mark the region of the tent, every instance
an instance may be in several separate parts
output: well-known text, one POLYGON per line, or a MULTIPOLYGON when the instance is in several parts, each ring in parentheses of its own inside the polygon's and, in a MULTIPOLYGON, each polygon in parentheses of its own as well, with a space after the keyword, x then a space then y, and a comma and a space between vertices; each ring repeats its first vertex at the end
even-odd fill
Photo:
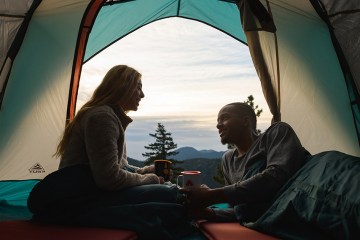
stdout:
POLYGON ((98 0, 0 0, 0 28, 2 43, 0 47, 0 180, 17 180, 40 179, 58 168, 58 160, 52 157, 67 120, 74 116, 78 88, 82 64, 113 43, 144 26, 158 20, 171 17, 180 17, 202 22, 219 30, 239 40, 239 44, 247 44, 262 85, 263 91, 275 121, 281 120, 290 123, 298 134, 305 147, 313 154, 327 150, 335 150, 360 157, 359 139, 360 133, 359 93, 360 89, 360 69, 356 67, 360 61, 360 2, 355 0, 344 1, 326 0, 267 0, 238 0, 98 0))
MULTIPOLYGON (((29 192, 37 181, 57 169, 59 160, 52 157, 66 122, 74 116, 82 65, 111 44, 147 24, 170 17, 179 17, 198 21, 213 27, 238 40, 240 44, 248 45, 266 100, 273 115, 273 121, 286 121, 292 125, 306 148, 313 154, 328 150, 335 150, 351 155, 360 156, 359 140, 360 136, 360 70, 357 66, 360 60, 360 2, 356 0, 341 1, 329 0, 117 0, 0 0, 0 31, 1 37, 0 54, 0 220, 28 219, 32 216, 25 205, 29 192)), ((19 221, 3 225, 1 229, 27 229, 23 236, 36 233, 63 233, 68 237, 74 234, 67 229, 38 226, 19 221)), ((216 225, 220 239, 229 233, 228 228, 216 225)), ((342 173, 343 168, 339 165, 333 167, 342 173)), ((15 231, 10 231, 5 237, 14 236, 15 231)), ((85 229, 77 234, 91 234, 85 229)), ((124 237, 128 232, 116 232, 124 237)), ((98 232, 103 237, 105 232, 98 232)), ((231 235, 237 239, 239 235, 231 235)))

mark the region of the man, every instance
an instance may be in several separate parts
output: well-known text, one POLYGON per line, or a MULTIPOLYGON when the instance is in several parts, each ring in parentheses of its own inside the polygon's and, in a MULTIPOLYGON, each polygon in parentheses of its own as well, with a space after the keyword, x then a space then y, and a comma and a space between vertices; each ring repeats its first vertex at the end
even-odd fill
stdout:
POLYGON ((217 125, 222 144, 233 144, 235 148, 228 150, 223 156, 221 164, 225 182, 225 186, 220 188, 212 189, 205 187, 196 190, 182 189, 181 191, 185 193, 187 197, 186 204, 189 208, 189 214, 192 218, 199 219, 205 219, 211 221, 237 221, 244 222, 256 220, 266 210, 278 191, 287 181, 292 176, 301 168, 309 154, 302 146, 295 132, 288 124, 281 122, 273 123, 263 134, 258 135, 256 129, 256 116, 254 110, 246 103, 235 102, 225 105, 218 114, 217 125), (212 208, 208 207, 218 203, 227 203, 232 207, 226 209, 212 208))

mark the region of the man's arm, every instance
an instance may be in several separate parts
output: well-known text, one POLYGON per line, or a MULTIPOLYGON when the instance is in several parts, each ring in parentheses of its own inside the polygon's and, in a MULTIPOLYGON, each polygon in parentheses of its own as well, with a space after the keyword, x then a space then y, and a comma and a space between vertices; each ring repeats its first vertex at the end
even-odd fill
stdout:
POLYGON ((287 123, 278 123, 270 129, 268 131, 264 137, 266 160, 266 168, 261 172, 252 176, 246 180, 240 181, 232 185, 224 187, 224 192, 231 204, 236 205, 241 203, 256 202, 263 202, 272 199, 280 189, 287 181, 291 177, 300 169, 305 162, 306 158, 306 151, 302 146, 294 130, 287 123))
POLYGON ((286 182, 304 163, 306 158, 305 151, 295 133, 289 125, 285 123, 279 123, 274 127, 267 134, 265 141, 266 147, 266 155, 267 167, 261 172, 247 179, 225 187, 214 189, 183 190, 183 192, 187 193, 187 202, 189 206, 206 207, 218 203, 229 203, 234 206, 242 203, 255 202, 263 202, 271 199, 286 182))

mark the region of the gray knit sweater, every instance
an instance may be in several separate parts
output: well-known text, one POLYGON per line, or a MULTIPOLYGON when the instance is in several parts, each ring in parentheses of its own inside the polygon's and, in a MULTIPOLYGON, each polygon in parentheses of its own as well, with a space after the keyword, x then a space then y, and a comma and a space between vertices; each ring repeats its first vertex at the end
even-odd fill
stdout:
POLYGON ((69 142, 61 159, 59 168, 80 164, 89 164, 91 168, 96 184, 102 189, 111 190, 118 190, 123 188, 132 186, 159 183, 158 177, 154 174, 148 172, 152 171, 153 167, 138 168, 134 166, 129 165, 126 157, 125 130, 132 119, 126 115, 122 109, 118 107, 100 106, 88 110, 76 125, 71 134, 69 142), (129 168, 134 170, 134 172, 128 171, 129 168))

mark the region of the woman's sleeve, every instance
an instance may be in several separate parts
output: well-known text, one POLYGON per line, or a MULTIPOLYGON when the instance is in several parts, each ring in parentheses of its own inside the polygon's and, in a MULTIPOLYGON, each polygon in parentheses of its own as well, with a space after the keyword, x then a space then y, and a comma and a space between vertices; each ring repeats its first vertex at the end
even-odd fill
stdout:
POLYGON ((97 185, 101 188, 109 190, 116 190, 131 186, 159 183, 158 177, 154 174, 149 174, 143 175, 126 171, 121 168, 118 158, 118 156, 122 156, 123 144, 118 145, 118 139, 124 139, 123 132, 119 127, 119 122, 116 116, 108 113, 100 112, 89 117, 85 124, 85 139, 86 149, 95 181, 97 185))

